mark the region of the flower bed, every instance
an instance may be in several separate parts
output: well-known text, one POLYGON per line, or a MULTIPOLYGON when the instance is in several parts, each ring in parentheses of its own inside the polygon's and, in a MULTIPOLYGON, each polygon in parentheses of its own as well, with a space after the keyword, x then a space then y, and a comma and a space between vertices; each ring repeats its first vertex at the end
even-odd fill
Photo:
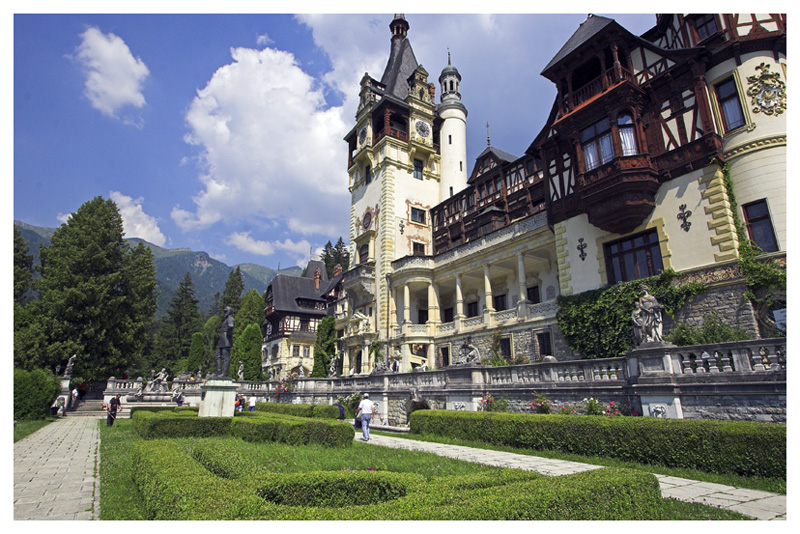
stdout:
POLYGON ((727 473, 755 477, 759 476, 781 478, 786 478, 786 425, 742 421, 681 420, 634 417, 581 417, 556 415, 518 414, 425 410, 413 412, 410 417, 411 432, 422 434, 431 434, 537 450, 554 450, 590 456, 605 456, 642 463, 697 469, 712 473, 727 473))

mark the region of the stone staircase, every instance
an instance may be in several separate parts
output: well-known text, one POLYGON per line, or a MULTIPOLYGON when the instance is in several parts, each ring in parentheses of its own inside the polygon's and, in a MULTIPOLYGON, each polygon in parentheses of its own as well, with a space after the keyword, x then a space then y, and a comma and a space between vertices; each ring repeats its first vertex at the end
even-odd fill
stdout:
POLYGON ((92 417, 104 418, 107 416, 107 412, 103 405, 104 403, 102 399, 96 400, 85 399, 79 402, 75 410, 70 410, 66 413, 69 415, 89 416, 92 417))

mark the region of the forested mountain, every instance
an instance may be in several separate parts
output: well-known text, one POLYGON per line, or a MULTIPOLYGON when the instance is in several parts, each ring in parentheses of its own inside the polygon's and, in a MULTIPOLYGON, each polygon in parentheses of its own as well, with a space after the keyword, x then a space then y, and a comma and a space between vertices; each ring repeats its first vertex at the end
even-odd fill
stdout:
MULTIPOLYGON (((205 314, 213 304, 216 292, 222 293, 229 276, 236 266, 229 266, 210 257, 206 252, 200 251, 196 252, 186 248, 166 249, 137 238, 126 239, 134 248, 139 242, 143 242, 152 250, 156 268, 157 288, 159 292, 157 317, 164 316, 169 303, 188 271, 192 279, 199 308, 205 314)), ((277 273, 273 269, 250 263, 240 264, 245 291, 256 289, 261 295, 277 273)), ((39 265, 39 249, 41 245, 48 246, 55 229, 34 226, 18 221, 14 221, 24 238, 28 241, 29 253, 33 255, 35 265, 39 265)), ((302 270, 299 266, 279 270, 282 275, 299 276, 302 270)))

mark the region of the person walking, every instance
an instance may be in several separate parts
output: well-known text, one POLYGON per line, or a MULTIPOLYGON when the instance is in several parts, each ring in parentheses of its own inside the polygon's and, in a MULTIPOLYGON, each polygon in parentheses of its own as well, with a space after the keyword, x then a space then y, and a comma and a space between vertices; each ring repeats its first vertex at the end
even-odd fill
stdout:
POLYGON ((359 405, 356 417, 361 419, 362 425, 362 441, 369 441, 369 428, 370 422, 376 411, 374 403, 369 398, 369 394, 364 392, 363 399, 359 405))
POLYGON ((118 394, 110 400, 108 407, 107 423, 107 427, 112 427, 117 416, 118 410, 121 410, 121 395, 118 394))
POLYGON ((72 400, 71 407, 74 411, 77 405, 78 395, 79 395, 77 387, 76 387, 72 389, 71 396, 72 400))
POLYGON ((256 396, 254 395, 250 397, 248 406, 250 412, 254 412, 256 407, 256 396))

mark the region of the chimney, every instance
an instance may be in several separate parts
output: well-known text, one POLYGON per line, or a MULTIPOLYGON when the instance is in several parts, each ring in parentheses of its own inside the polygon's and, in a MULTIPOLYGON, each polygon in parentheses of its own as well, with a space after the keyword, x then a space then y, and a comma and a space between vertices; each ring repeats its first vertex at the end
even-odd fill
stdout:
POLYGON ((317 269, 314 274, 315 288, 317 290, 319 290, 320 281, 321 277, 321 273, 320 269, 317 269))
POLYGON ((339 264, 337 264, 334 268, 332 274, 333 277, 335 277, 341 274, 343 270, 341 265, 339 264))

